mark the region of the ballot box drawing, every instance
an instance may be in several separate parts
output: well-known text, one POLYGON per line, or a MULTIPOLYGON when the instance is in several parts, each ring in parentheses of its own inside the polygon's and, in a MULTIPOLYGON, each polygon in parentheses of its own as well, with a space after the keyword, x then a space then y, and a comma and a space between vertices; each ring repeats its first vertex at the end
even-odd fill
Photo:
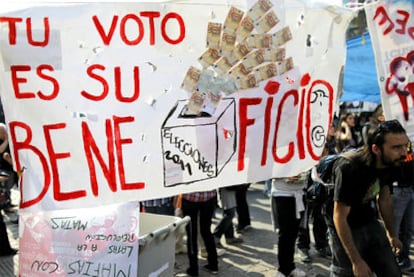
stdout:
POLYGON ((235 102, 234 98, 222 98, 213 115, 206 114, 198 115, 185 115, 186 107, 188 100, 179 100, 170 112, 162 125, 161 132, 161 139, 163 158, 164 182, 164 186, 168 187, 183 184, 189 184, 198 181, 217 177, 235 153, 237 137, 235 107, 235 102))

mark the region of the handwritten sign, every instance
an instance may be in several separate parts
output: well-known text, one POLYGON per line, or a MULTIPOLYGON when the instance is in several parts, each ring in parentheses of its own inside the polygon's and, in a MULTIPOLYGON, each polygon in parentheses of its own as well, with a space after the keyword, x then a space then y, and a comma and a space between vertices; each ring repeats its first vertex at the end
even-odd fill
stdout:
POLYGON ((40 276, 137 276, 138 266, 139 210, 137 203, 129 202, 116 206, 112 205, 103 207, 91 209, 71 209, 42 213, 23 213, 20 217, 20 249, 19 276, 40 276))
POLYGON ((283 6, 270 1, 240 1, 228 5, 227 1, 216 1, 208 4, 190 0, 183 3, 110 3, 60 4, 29 8, 0 14, 0 90, 10 134, 16 170, 25 169, 21 179, 22 209, 41 210, 65 209, 75 206, 87 207, 139 199, 143 200, 193 191, 293 175, 308 169, 319 159, 336 103, 346 51, 344 33, 352 16, 352 11, 328 2, 314 6, 287 0, 283 6))
POLYGON ((379 1, 374 5, 366 5, 367 21, 373 44, 377 67, 378 75, 378 80, 381 92, 384 113, 387 119, 398 119, 406 129, 411 139, 414 140, 414 70, 414 25, 412 22, 414 4, 410 1, 385 1, 379 1))

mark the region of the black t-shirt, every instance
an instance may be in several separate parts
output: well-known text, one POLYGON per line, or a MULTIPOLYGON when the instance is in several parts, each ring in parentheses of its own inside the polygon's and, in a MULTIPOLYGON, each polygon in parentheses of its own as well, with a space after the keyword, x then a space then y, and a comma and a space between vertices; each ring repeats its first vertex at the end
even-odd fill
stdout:
POLYGON ((333 178, 335 186, 334 193, 334 200, 341 202, 351 207, 347 220, 351 228, 361 226, 374 219, 378 218, 376 199, 382 185, 389 185, 388 171, 378 171, 374 166, 369 166, 361 160, 357 152, 350 157, 341 157, 335 162, 333 170, 333 178))
POLYGON ((393 182, 396 182, 396 185, 400 187, 407 187, 414 186, 414 161, 412 158, 412 152, 411 154, 411 158, 406 160, 401 166, 394 168, 392 168, 393 182))

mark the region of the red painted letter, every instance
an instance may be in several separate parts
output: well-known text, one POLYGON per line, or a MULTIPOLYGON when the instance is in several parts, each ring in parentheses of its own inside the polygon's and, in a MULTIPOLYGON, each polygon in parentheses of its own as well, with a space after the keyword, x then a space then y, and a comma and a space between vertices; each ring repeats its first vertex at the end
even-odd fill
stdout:
POLYGON ((24 99, 35 98, 35 94, 32 92, 21 92, 19 87, 19 83, 27 83, 27 79, 23 77, 18 77, 17 73, 20 71, 30 72, 31 68, 29 65, 15 65, 10 67, 11 73, 11 78, 15 95, 17 99, 24 99))
POLYGON ((111 23, 110 29, 108 33, 106 33, 97 16, 96 15, 92 17, 92 18, 96 28, 102 40, 105 45, 109 45, 111 40, 117 24, 118 16, 114 16, 111 23))
POLYGON ((49 41, 50 33, 49 19, 48 18, 44 18, 44 36, 43 41, 35 41, 33 38, 32 26, 31 22, 31 18, 27 18, 26 20, 27 32, 28 43, 33 46, 37 46, 42 47, 47 46, 49 41))
POLYGON ((279 157, 277 154, 277 143, 278 131, 281 119, 281 117, 285 101, 290 96, 294 97, 294 103, 295 107, 297 105, 299 101, 298 92, 295 90, 290 90, 284 94, 279 106, 276 120, 276 124, 273 143, 272 148, 273 157, 275 162, 280 163, 286 163, 291 159, 294 154, 294 143, 290 141, 288 148, 288 153, 283 157, 279 157))
POLYGON ((96 65, 92 65, 87 69, 87 73, 91 78, 95 79, 101 83, 102 83, 103 89, 103 90, 101 94, 96 96, 91 94, 84 90, 81 93, 81 95, 90 100, 97 101, 103 100, 108 94, 109 90, 107 81, 102 76, 98 75, 94 72, 95 69, 100 70, 105 70, 105 66, 97 64, 96 65))
POLYGON ((69 158, 71 154, 67 152, 65 153, 56 153, 53 147, 53 144, 51 138, 51 130, 62 129, 66 127, 66 123, 59 123, 61 124, 47 125, 43 127, 46 145, 48 152, 52 171, 53 177, 53 191, 54 199, 58 201, 70 200, 80 198, 86 196, 86 191, 82 190, 70 192, 61 192, 61 186, 59 178, 59 174, 58 170, 57 161, 59 159, 69 158))
POLYGON ((140 18, 137 16, 133 14, 129 14, 122 18, 120 25, 120 34, 121 38, 125 43, 127 45, 136 45, 140 43, 144 36, 144 27, 142 22, 140 18), (138 35, 134 40, 130 40, 126 35, 126 30, 129 28, 126 28, 126 24, 128 19, 131 19, 137 23, 137 27, 138 35))
POLYGON ((16 23, 18 22, 22 22, 22 18, 3 17, 0 17, 0 23, 7 22, 9 26, 9 41, 10 45, 15 45, 16 43, 16 23))
POLYGON ((117 99, 121 102, 129 103, 133 102, 139 98, 140 90, 139 71, 139 67, 135 66, 134 69, 133 79, 134 81, 134 92, 132 96, 130 97, 124 97, 121 90, 122 86, 121 81, 121 68, 117 66, 114 70, 115 80, 115 91, 116 99, 117 99))
POLYGON ((118 164, 118 168, 121 186, 121 190, 133 190, 142 189, 146 186, 144 182, 126 183, 125 176, 124 166, 123 162, 122 147, 123 144, 129 144, 133 142, 131 138, 121 138, 120 125, 123 123, 134 122, 135 118, 131 116, 129 117, 120 117, 114 116, 113 119, 114 123, 115 143, 117 155, 118 164))
POLYGON ((95 166, 92 155, 94 155, 98 161, 100 166, 107 181, 110 189, 114 192, 117 190, 116 185, 116 172, 115 167, 114 144, 114 136, 112 130, 111 122, 108 118, 105 123, 106 130, 107 146, 105 150, 108 154, 107 161, 106 165, 97 145, 96 144, 91 132, 90 131, 86 122, 82 122, 82 133, 84 140, 84 148, 87 160, 90 173, 90 177, 92 192, 94 196, 98 196, 99 192, 95 166))
POLYGON ((246 149, 246 144, 247 126, 252 125, 255 123, 255 119, 249 119, 247 116, 248 112, 247 110, 249 105, 257 105, 261 103, 263 99, 259 98, 250 98, 252 99, 241 98, 239 104, 239 117, 240 131, 239 142, 238 165, 238 171, 240 171, 244 169, 244 157, 246 149))
POLYGON ((140 15, 144 17, 148 17, 149 19, 150 34, 150 38, 149 41, 150 45, 154 45, 155 43, 155 33, 154 22, 154 18, 156 18, 160 17, 160 13, 158 12, 141 12, 140 15))
POLYGON ((184 40, 186 32, 184 21, 181 16, 175 13, 169 13, 162 19, 161 26, 161 34, 165 41, 171 44, 177 44, 184 40), (167 21, 172 18, 173 18, 177 20, 179 28, 180 28, 179 35, 177 39, 171 39, 166 32, 167 28, 166 27, 167 21))
MULTIPOLYGON (((32 132, 30 126, 22 122, 13 121, 9 123, 10 132, 10 136, 13 141, 14 150, 13 155, 16 162, 16 166, 18 170, 22 168, 22 165, 20 164, 19 153, 24 150, 29 151, 38 156, 41 165, 43 169, 44 178, 43 182, 43 186, 42 190, 36 198, 27 200, 22 198, 20 205, 21 208, 26 208, 36 204, 40 202, 43 198, 47 192, 50 186, 51 180, 51 174, 48 167, 47 159, 38 148, 30 144, 32 139, 32 132), (26 138, 21 141, 17 141, 17 133, 21 133, 26 131, 26 138), (17 129, 21 129, 17 131, 17 129)), ((21 192, 24 187, 20 187, 21 192)))
POLYGON ((50 65, 40 65, 37 69, 36 71, 38 76, 45 80, 50 81, 52 84, 53 90, 52 88, 52 93, 49 95, 45 95, 42 91, 38 91, 38 95, 40 99, 45 100, 51 100, 55 99, 58 95, 59 91, 59 84, 57 80, 51 76, 45 74, 44 71, 49 71, 53 72, 54 68, 50 65))

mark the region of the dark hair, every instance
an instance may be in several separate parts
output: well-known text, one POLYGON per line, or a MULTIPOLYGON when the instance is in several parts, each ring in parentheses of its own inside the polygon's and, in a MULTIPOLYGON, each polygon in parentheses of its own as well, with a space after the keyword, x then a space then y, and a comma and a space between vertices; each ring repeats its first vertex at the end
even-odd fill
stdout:
POLYGON ((377 124, 372 125, 368 131, 367 137, 367 141, 364 146, 360 150, 362 151, 361 160, 365 161, 369 166, 376 158, 372 150, 372 145, 376 145, 382 149, 385 142, 385 136, 390 133, 395 134, 400 134, 406 132, 398 120, 391 120, 387 121, 383 121, 377 124))
POLYGON ((385 135, 391 133, 395 134, 404 133, 406 132, 398 120, 389 120, 387 121, 383 121, 376 125, 368 131, 367 145, 371 150, 371 146, 374 144, 382 148, 382 147, 385 142, 385 135))
POLYGON ((338 125, 340 128, 340 123, 344 122, 349 116, 353 116, 354 118, 354 114, 351 112, 346 112, 348 113, 341 114, 339 119, 339 123, 338 125))

